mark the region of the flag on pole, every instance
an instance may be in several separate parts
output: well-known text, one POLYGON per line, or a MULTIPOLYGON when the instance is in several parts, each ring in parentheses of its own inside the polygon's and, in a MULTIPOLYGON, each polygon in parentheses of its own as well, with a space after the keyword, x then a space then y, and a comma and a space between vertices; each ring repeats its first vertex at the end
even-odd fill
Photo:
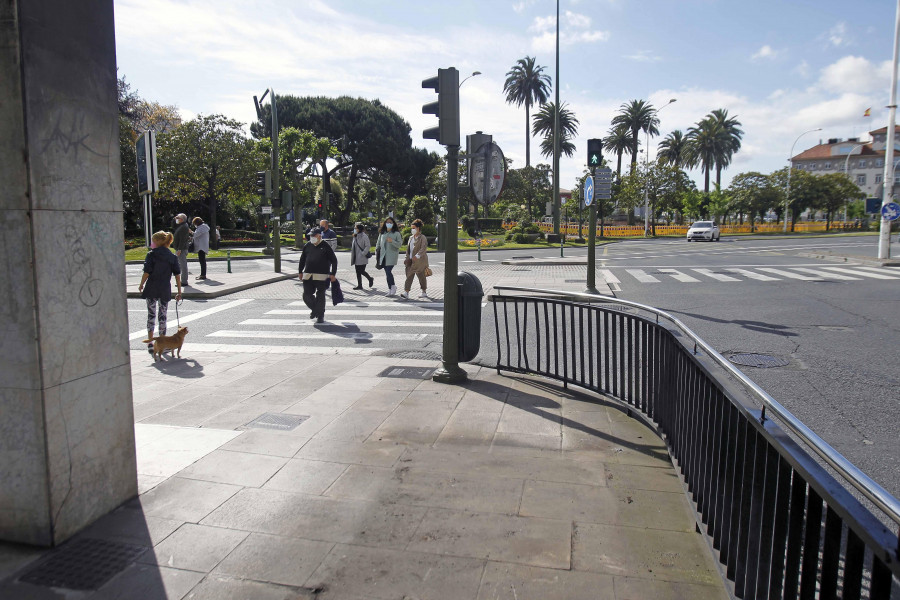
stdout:
POLYGON ((866 109, 863 116, 866 117, 870 117, 871 115, 871 108, 867 108, 869 109, 866 109))

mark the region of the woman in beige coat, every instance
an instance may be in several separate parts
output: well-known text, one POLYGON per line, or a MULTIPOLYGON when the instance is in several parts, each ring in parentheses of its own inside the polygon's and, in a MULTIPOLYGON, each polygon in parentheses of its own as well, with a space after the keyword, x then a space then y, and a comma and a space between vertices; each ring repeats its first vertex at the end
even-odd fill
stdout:
POLYGON ((427 300, 427 281, 425 272, 429 265, 427 255, 427 240, 423 232, 424 223, 419 219, 415 219, 411 228, 412 234, 408 241, 408 247, 405 260, 406 272, 405 291, 400 294, 400 298, 408 299, 414 277, 418 277, 421 290, 420 300, 427 300))

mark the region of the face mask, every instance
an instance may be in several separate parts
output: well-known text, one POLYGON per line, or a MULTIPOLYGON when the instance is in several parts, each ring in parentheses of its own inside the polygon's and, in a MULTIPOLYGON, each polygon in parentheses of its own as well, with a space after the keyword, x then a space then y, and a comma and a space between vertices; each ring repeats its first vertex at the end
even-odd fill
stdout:
POLYGON ((386 223, 385 226, 387 230, 391 230, 393 226, 393 224, 391 223, 386 223))
POLYGON ((321 237, 313 237, 312 240, 311 240, 314 245, 318 245, 321 241, 321 237))
POLYGON ((418 235, 419 231, 417 228, 413 228, 411 229, 412 235, 418 235))

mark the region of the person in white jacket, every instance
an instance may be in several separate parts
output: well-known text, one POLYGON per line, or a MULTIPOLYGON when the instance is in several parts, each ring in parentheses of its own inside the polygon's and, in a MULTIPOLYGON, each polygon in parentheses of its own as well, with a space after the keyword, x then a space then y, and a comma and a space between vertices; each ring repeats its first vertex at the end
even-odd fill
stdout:
POLYGON ((201 275, 196 279, 201 280, 207 279, 206 274, 206 257, 209 252, 210 230, 209 226, 198 216, 191 221, 194 227, 193 238, 194 248, 198 255, 201 271, 201 275))

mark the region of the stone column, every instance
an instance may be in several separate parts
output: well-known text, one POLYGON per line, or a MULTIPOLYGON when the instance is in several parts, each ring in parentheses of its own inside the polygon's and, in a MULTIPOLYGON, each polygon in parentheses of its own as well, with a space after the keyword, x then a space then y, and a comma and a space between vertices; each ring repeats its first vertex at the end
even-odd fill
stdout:
POLYGON ((0 252, 0 539, 44 546, 60 543, 137 493, 124 263, 113 0, 0 0, 0 238, 4 242, 0 252))

